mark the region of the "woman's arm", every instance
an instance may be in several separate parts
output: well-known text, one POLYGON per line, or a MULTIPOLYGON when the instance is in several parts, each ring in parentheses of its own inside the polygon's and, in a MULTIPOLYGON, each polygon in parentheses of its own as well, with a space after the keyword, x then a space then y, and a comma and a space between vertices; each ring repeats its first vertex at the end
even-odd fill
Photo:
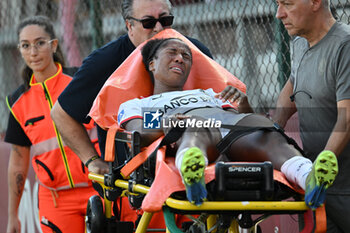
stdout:
POLYGON ((8 216, 7 233, 21 232, 20 228, 21 228, 19 219, 18 218, 18 209, 19 205, 23 192, 29 166, 30 152, 30 147, 20 146, 13 144, 10 154, 10 158, 8 168, 8 216))
POLYGON ((249 103, 247 95, 236 88, 232 86, 228 85, 222 92, 218 93, 215 97, 216 97, 224 101, 229 101, 232 103, 236 101, 237 101, 238 105, 238 109, 237 109, 239 113, 252 113, 254 112, 252 108, 249 103))

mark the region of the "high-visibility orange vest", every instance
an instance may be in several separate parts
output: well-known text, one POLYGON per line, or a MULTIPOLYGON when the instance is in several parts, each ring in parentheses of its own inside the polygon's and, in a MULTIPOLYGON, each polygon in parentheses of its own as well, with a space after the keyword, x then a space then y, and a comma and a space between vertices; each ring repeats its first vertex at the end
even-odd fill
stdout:
MULTIPOLYGON (((31 142, 32 143, 31 150, 32 165, 41 185, 52 190, 62 190, 77 187, 85 187, 91 184, 88 178, 88 171, 79 158, 72 150, 65 145, 55 125, 50 116, 50 111, 60 94, 73 78, 67 75, 62 72, 62 66, 57 63, 57 73, 42 83, 36 82, 34 75, 31 77, 29 90, 25 92, 21 91, 14 96, 7 97, 7 103, 10 110, 14 117, 20 125, 31 142)), ((90 124, 85 126, 96 149, 98 150, 97 131, 92 120, 90 124)))

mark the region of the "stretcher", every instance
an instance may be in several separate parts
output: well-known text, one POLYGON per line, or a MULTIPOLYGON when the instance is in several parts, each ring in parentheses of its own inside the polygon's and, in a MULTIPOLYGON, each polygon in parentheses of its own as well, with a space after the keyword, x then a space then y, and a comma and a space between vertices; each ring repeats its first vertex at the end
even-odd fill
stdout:
MULTIPOLYGON (((101 197, 95 196, 89 200, 86 220, 88 232, 138 232, 232 232, 260 232, 259 224, 271 215, 288 214, 304 214, 306 219, 304 229, 300 232, 324 232, 325 224, 324 218, 316 217, 317 225, 313 219, 313 212, 308 209, 303 200, 303 195, 290 184, 280 172, 273 171, 271 163, 243 164, 222 163, 208 166, 205 172, 205 178, 209 195, 207 200, 200 206, 193 205, 185 199, 185 189, 180 177, 174 166, 174 158, 165 155, 165 151, 170 148, 163 145, 164 138, 159 139, 142 151, 140 145, 140 138, 138 132, 126 132, 119 129, 116 125, 119 105, 129 99, 152 95, 153 87, 148 74, 143 65, 140 51, 142 43, 109 78, 97 97, 89 114, 98 125, 108 131, 105 153, 105 159, 110 165, 110 172, 104 176, 90 173, 89 178, 94 181, 101 197), (124 219, 119 206, 126 201, 138 212, 138 217, 135 222, 124 219), (124 164, 118 163, 116 158, 115 151, 120 151, 120 143, 127 143, 126 152, 128 156, 124 164), (234 166, 242 170, 256 169, 260 172, 229 172, 234 166), (160 229, 155 229, 163 220, 163 213, 166 224, 160 229), (190 216, 187 220, 181 216, 190 216), (156 220, 159 224, 153 224, 156 220)), ((212 88, 216 92, 222 91, 227 85, 231 85, 245 93, 247 88, 240 80, 214 61, 204 55, 190 42, 181 34, 172 29, 166 29, 154 36, 154 38, 167 38, 172 37, 179 38, 190 46, 193 57, 192 69, 183 90, 199 88, 203 89, 212 88)), ((316 212, 323 214, 322 208, 318 208, 316 212)))
POLYGON ((89 178, 100 185, 100 193, 104 200, 96 196, 89 199, 86 222, 87 226, 87 232, 95 233, 100 232, 123 232, 127 233, 135 232, 139 233, 150 232, 196 232, 200 233, 209 232, 224 232, 237 233, 242 232, 257 233, 262 231, 258 225, 271 216, 285 214, 303 214, 306 223, 301 232, 324 232, 325 222, 321 216, 325 214, 323 208, 317 209, 316 222, 314 220, 313 212, 308 208, 303 200, 303 194, 287 181, 281 173, 272 169, 272 164, 268 162, 260 163, 242 163, 220 162, 215 165, 211 165, 206 169, 205 176, 209 195, 207 200, 200 206, 193 205, 185 199, 184 187, 174 165, 174 159, 165 157, 166 146, 163 146, 164 138, 160 138, 145 150, 141 151, 140 144, 140 137, 138 132, 126 132, 116 127, 112 127, 108 132, 107 140, 108 148, 105 159, 110 165, 110 173, 103 175, 90 173, 89 178), (130 205, 136 210, 142 209, 141 218, 137 222, 137 226, 131 221, 119 221, 112 214, 112 203, 122 196, 128 197, 130 205), (116 140, 129 145, 127 161, 122 165, 116 164, 115 147, 116 140), (158 229, 149 228, 149 224, 155 212, 163 211, 166 227, 158 229), (190 221, 186 221, 180 226, 176 225, 175 216, 188 216, 190 221))

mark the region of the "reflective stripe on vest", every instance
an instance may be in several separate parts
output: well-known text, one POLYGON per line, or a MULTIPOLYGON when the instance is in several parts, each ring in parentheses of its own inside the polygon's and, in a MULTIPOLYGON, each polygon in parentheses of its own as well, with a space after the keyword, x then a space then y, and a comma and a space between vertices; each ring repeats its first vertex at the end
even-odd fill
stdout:
MULTIPOLYGON (((54 137, 33 145, 32 144, 30 152, 32 158, 33 157, 36 155, 39 155, 45 153, 46 153, 59 148, 58 142, 56 138, 57 137, 54 137)), ((97 140, 97 128, 95 127, 87 131, 89 136, 91 140, 97 140)), ((63 146, 66 146, 64 142, 63 141, 63 146)))

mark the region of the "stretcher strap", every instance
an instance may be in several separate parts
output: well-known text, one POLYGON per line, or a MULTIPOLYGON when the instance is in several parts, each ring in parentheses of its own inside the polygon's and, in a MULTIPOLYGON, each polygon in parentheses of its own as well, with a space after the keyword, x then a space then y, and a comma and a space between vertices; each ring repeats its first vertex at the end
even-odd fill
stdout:
POLYGON ((304 223, 304 227, 300 233, 311 233, 313 231, 315 223, 314 222, 313 211, 310 209, 306 211, 303 215, 304 223))
POLYGON ((181 128, 172 128, 168 133, 166 136, 162 136, 159 138, 144 150, 131 159, 121 170, 121 175, 125 178, 127 177, 135 170, 141 165, 149 158, 151 158, 155 157, 157 150, 163 146, 168 145, 172 143, 177 141, 182 135, 185 129, 181 128))
POLYGON ((314 212, 310 209, 304 213, 303 217, 304 219, 304 227, 300 233, 312 233, 310 232, 317 233, 326 233, 327 229, 327 223, 326 216, 325 205, 320 206, 322 207, 318 207, 314 212))
POLYGON ((259 130, 270 131, 276 131, 280 133, 287 141, 287 143, 292 145, 304 156, 304 152, 295 141, 295 140, 285 134, 284 130, 276 123, 274 123, 272 127, 251 127, 247 126, 229 125, 224 124, 220 127, 230 129, 230 132, 217 144, 217 148, 220 152, 221 153, 225 153, 234 142, 243 136, 247 135, 259 130))
POLYGON ((126 178, 135 170, 141 165, 150 157, 154 154, 154 152, 158 150, 164 137, 165 136, 162 136, 159 138, 149 146, 143 151, 138 154, 129 161, 121 170, 121 175, 125 178, 126 178))
POLYGON ((116 125, 111 126, 109 129, 107 133, 105 151, 105 155, 104 160, 108 162, 113 162, 115 158, 115 137, 117 132, 122 130, 119 126, 119 125, 114 124, 116 125))
POLYGON ((225 153, 235 141, 244 136, 250 134, 259 130, 264 130, 271 131, 275 129, 272 127, 249 127, 245 126, 229 125, 222 125, 222 128, 226 128, 231 129, 229 132, 216 146, 220 153, 225 153))
POLYGON ((327 229, 327 223, 326 216, 325 205, 322 205, 322 206, 316 209, 315 212, 316 219, 315 224, 316 226, 315 233, 326 233, 327 229))

